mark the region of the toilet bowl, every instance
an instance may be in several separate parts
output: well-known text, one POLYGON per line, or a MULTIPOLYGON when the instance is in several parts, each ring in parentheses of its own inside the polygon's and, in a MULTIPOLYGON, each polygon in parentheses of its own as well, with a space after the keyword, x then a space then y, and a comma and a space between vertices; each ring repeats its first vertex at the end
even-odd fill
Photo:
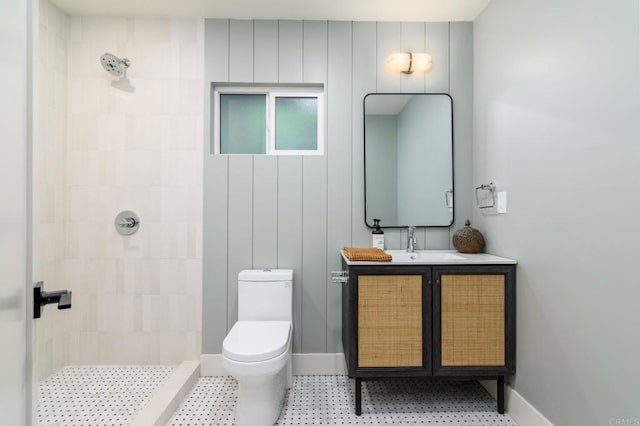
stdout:
POLYGON ((260 271, 250 270, 239 273, 239 311, 238 320, 223 341, 222 367, 238 381, 238 394, 235 414, 236 426, 271 426, 276 422, 279 416, 285 392, 292 384, 291 352, 292 322, 292 270, 268 270, 260 271))

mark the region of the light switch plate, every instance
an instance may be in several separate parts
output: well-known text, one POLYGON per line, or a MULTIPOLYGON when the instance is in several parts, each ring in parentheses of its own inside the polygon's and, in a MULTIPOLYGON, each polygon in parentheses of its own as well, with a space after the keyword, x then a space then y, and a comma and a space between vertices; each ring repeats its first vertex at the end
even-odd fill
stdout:
POLYGON ((498 192, 497 195, 498 196, 497 201, 497 212, 501 214, 507 213, 507 193, 505 192, 498 192))

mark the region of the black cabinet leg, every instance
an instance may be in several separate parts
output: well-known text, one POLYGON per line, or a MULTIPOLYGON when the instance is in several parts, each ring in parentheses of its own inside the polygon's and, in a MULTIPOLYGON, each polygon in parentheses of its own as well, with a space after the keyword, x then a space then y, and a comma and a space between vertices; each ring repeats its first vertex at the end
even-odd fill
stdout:
POLYGON ((498 413, 503 414, 504 414, 505 407, 504 400, 504 376, 500 376, 497 380, 497 395, 498 413))
POLYGON ((361 403, 361 384, 362 379, 358 377, 356 378, 355 379, 355 407, 356 415, 359 416, 362 414, 361 403))

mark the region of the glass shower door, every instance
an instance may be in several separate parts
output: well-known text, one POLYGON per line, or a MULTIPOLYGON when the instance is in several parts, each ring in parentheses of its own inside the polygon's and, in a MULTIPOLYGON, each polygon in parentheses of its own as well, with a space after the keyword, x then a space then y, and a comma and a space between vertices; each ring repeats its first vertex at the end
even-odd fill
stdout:
POLYGON ((28 206, 28 155, 30 118, 30 107, 29 96, 31 52, 29 37, 32 0, 3 0, 0 4, 0 26, 2 33, 0 40, 0 51, 5 59, 0 70, 0 120, 2 132, 0 139, 0 353, 0 423, 8 425, 26 425, 30 417, 30 361, 27 356, 27 344, 28 304, 27 289, 30 269, 28 231, 30 221, 28 206))

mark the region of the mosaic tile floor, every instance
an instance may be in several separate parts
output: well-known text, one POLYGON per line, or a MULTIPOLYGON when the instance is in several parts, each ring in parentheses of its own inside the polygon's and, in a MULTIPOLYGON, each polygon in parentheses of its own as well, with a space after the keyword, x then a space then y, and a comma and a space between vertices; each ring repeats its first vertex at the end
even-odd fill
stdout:
POLYGON ((170 375, 174 368, 170 366, 88 366, 86 367, 67 367, 63 368, 39 384, 37 416, 39 426, 61 426, 66 425, 89 426, 127 426, 131 419, 148 400, 164 380, 170 375))
MULTIPOLYGON (((442 425, 518 425, 507 415, 499 415, 496 410, 496 403, 480 384, 474 381, 436 381, 392 380, 363 382, 362 404, 363 416, 356 416, 354 412, 354 381, 344 376, 295 376, 293 388, 288 392, 283 410, 276 425, 408 425, 419 424, 442 425)), ((173 426, 234 425, 233 416, 237 389, 235 380, 229 377, 201 377, 168 424, 173 426)))

